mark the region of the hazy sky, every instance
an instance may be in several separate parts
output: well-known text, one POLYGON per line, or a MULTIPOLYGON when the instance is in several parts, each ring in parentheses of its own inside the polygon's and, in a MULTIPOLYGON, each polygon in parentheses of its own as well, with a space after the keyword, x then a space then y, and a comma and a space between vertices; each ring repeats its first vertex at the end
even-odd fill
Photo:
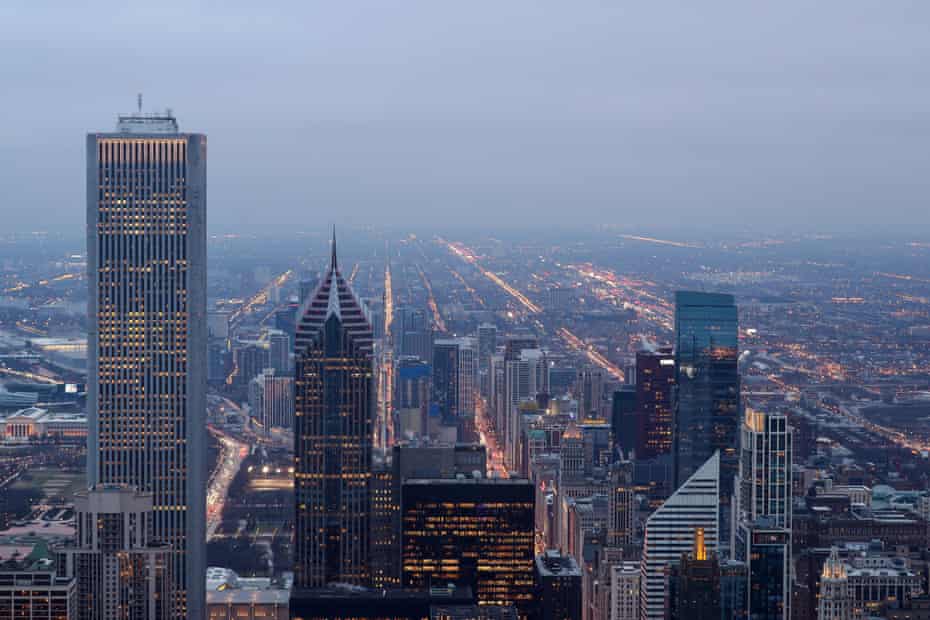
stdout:
POLYGON ((392 0, 141 2, 1 0, 0 10, 0 192, 3 230, 81 231, 84 221, 84 133, 112 129, 117 112, 134 110, 136 93, 144 92, 146 109, 172 107, 185 130, 206 132, 209 143, 209 220, 211 231, 283 232, 366 222, 428 227, 628 225, 632 228, 768 228, 906 231, 930 235, 930 4, 927 0, 699 1, 392 0))

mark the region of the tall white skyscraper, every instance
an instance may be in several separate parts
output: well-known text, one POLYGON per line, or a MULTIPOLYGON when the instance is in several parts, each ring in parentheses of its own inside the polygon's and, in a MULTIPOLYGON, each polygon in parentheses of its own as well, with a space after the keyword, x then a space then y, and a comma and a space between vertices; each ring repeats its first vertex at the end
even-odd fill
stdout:
POLYGON ((742 426, 739 459, 739 471, 735 484, 731 538, 732 558, 747 564, 747 587, 750 615, 765 612, 769 618, 789 619, 791 598, 791 525, 792 505, 791 492, 792 430, 788 425, 786 415, 767 413, 746 408, 742 426))
POLYGON ((206 356, 206 136, 179 132, 176 119, 169 114, 120 116, 116 132, 87 135, 87 239, 89 294, 88 480, 90 485, 125 485, 153 497, 152 539, 172 545, 177 604, 171 618, 206 618, 205 593, 206 356))
POLYGON ((718 545, 719 517, 719 489, 720 461, 719 452, 715 453, 681 485, 669 499, 649 517, 646 523, 643 554, 641 562, 640 602, 641 618, 647 620, 665 618, 667 593, 665 569, 668 564, 679 562, 683 554, 694 549, 695 530, 703 529, 705 546, 709 553, 716 552, 718 545))

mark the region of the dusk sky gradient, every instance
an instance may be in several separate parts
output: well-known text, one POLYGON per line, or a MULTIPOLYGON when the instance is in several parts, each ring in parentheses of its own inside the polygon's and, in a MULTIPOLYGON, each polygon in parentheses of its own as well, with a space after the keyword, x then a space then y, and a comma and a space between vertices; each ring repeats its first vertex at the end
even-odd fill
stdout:
POLYGON ((930 234, 930 2, 831 0, 814 2, 676 1, 390 1, 270 2, 161 0, 153 2, 6 0, 0 3, 0 206, 7 231, 82 232, 84 224, 84 133, 113 130, 117 113, 135 110, 136 93, 144 93, 146 110, 173 108, 184 130, 207 133, 209 145, 208 216, 210 231, 277 233, 368 223, 425 229, 546 227, 582 229, 607 224, 642 230, 849 231, 930 234))

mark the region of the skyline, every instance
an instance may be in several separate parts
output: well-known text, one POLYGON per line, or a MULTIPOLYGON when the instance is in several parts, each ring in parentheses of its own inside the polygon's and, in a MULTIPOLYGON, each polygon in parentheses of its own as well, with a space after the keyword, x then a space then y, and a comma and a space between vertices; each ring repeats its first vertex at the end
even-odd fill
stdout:
POLYGON ((243 4, 193 8, 170 2, 122 13, 111 2, 78 9, 62 4, 50 15, 40 7, 14 2, 0 7, 0 73, 13 96, 7 100, 10 118, 0 150, 0 182, 5 188, 9 230, 66 232, 80 227, 80 137, 88 131, 109 131, 115 114, 135 109, 137 92, 144 93, 144 110, 174 109, 184 130, 211 135, 211 233, 280 230, 279 222, 305 218, 344 226, 358 220, 375 225, 469 227, 482 220, 508 231, 541 216, 552 225, 579 228, 604 224, 655 229, 655 211, 662 211, 662 227, 691 231, 850 231, 930 233, 930 220, 920 202, 930 187, 921 153, 930 125, 930 91, 924 87, 930 51, 920 26, 928 9, 921 6, 875 7, 864 2, 744 7, 726 2, 694 8, 677 2, 645 7, 563 7, 530 5, 441 7, 415 2, 388 8, 370 2, 350 7, 285 5, 259 9, 243 4), (55 183, 38 183, 37 170, 55 183))

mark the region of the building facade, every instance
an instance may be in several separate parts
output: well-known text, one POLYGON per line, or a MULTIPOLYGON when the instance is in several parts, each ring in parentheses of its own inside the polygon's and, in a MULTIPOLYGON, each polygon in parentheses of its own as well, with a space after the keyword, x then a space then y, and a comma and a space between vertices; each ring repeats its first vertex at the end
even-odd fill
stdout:
POLYGON ((638 435, 639 442, 636 448, 637 458, 651 459, 671 453, 673 433, 673 389, 675 385, 675 356, 670 348, 663 348, 656 351, 639 351, 636 355, 636 397, 639 420, 641 424, 638 435))
POLYGON ((451 480, 419 479, 405 481, 402 492, 402 583, 405 588, 422 589, 451 583, 472 588, 480 605, 515 606, 521 618, 530 617, 533 611, 534 582, 534 487, 529 481, 517 479, 489 479, 461 476, 451 480))
POLYGON ((314 294, 304 302, 295 337, 295 554, 295 586, 299 588, 320 588, 334 582, 362 585, 369 584, 370 488, 371 484, 374 401, 372 351, 372 328, 362 305, 338 270, 334 237, 330 267, 314 294))
POLYGON ((180 132, 173 116, 120 116, 116 133, 94 133, 87 136, 87 244, 89 287, 89 413, 88 479, 90 484, 124 484, 153 495, 153 537, 173 547, 177 610, 171 617, 204 618, 206 455, 205 445, 206 383, 206 136, 180 132))
POLYGON ((673 433, 674 482, 672 487, 677 487, 707 461, 715 452, 719 452, 720 468, 720 496, 721 544, 730 545, 731 502, 734 480, 738 471, 738 458, 740 411, 740 380, 738 370, 738 315, 733 295, 680 291, 675 294, 675 409, 673 433))
POLYGON ((716 552, 718 546, 719 500, 720 455, 716 452, 646 520, 643 553, 641 564, 641 602, 640 607, 642 620, 662 620, 666 615, 667 589, 666 572, 669 564, 678 563, 683 555, 694 549, 695 530, 702 530, 704 545, 708 554, 716 552))
POLYGON ((75 496, 76 544, 58 550, 58 565, 63 576, 73 577, 76 583, 77 613, 73 620, 157 620, 170 617, 173 609, 172 567, 173 567, 171 546, 151 539, 153 527, 152 494, 139 492, 125 486, 99 485, 75 496))

